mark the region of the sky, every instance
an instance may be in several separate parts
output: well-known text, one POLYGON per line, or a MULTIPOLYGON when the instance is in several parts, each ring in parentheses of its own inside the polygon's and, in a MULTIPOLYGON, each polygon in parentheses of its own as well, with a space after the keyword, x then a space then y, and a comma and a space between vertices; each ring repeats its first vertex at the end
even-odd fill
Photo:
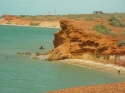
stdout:
POLYGON ((63 14, 89 14, 94 12, 92 11, 103 11, 105 13, 114 13, 116 12, 121 13, 125 13, 125 0, 0 0, 0 15, 6 14, 17 15, 37 15, 56 14, 56 15, 63 14))

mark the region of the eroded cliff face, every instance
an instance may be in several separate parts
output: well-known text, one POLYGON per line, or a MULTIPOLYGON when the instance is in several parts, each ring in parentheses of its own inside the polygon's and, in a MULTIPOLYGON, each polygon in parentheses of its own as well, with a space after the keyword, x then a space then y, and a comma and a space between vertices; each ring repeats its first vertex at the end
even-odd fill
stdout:
POLYGON ((109 35, 102 35, 93 30, 88 30, 89 26, 91 27, 96 24, 100 24, 97 22, 93 23, 93 25, 88 22, 90 21, 85 21, 85 23, 84 23, 80 21, 70 20, 64 19, 60 21, 60 24, 61 30, 55 33, 54 36, 55 37, 53 42, 54 46, 54 49, 51 51, 50 52, 51 55, 50 56, 48 59, 50 60, 57 59, 76 58, 91 58, 89 59, 96 58, 100 58, 104 60, 113 58, 113 60, 119 58, 119 57, 115 55, 124 55, 125 53, 125 47, 123 46, 121 47, 117 46, 117 41, 118 43, 119 39, 118 37, 114 37, 109 35), (91 24, 87 26, 84 26, 88 24, 91 24), (113 56, 114 56, 114 58, 110 57, 113 56))

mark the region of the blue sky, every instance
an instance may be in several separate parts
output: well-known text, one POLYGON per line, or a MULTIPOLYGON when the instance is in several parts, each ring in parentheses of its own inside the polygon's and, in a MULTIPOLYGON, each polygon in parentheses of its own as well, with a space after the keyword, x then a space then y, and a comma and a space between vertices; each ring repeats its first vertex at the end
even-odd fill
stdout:
POLYGON ((84 14, 93 13, 93 11, 100 10, 107 13, 124 12, 125 14, 125 0, 0 0, 0 15, 6 14, 23 15, 23 14, 28 15, 35 15, 50 14, 48 13, 53 14, 84 14))

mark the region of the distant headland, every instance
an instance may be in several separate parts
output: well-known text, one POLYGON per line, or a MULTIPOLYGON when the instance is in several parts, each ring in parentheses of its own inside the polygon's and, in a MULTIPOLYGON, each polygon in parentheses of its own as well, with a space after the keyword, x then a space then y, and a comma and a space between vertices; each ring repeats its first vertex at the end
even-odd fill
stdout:
POLYGON ((0 20, 0 24, 3 25, 8 25, 23 26, 28 26, 43 27, 48 27, 59 28, 59 21, 57 20, 52 20, 50 19, 49 21, 49 15, 46 15, 46 17, 40 16, 31 16, 19 15, 21 16, 13 15, 3 15, 1 19, 0 20))

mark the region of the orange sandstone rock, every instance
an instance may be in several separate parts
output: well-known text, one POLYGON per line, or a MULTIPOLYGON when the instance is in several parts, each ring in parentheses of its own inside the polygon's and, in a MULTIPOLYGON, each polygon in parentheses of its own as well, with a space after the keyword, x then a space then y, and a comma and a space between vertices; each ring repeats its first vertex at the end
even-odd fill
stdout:
MULTIPOLYGON (((52 51, 51 52, 52 55, 48 58, 51 59, 53 59, 54 56, 54 59, 63 59, 66 54, 71 55, 67 57, 70 58, 76 58, 81 55, 81 59, 84 54, 88 54, 90 56, 94 56, 94 54, 97 58, 97 54, 100 59, 100 57, 104 57, 104 59, 109 59, 110 55, 118 55, 125 54, 125 48, 124 46, 122 47, 117 46, 117 42, 120 40, 121 40, 120 36, 115 37, 110 35, 102 35, 93 30, 93 31, 88 29, 88 28, 92 28, 95 24, 100 24, 100 23, 93 21, 89 21, 83 20, 85 21, 80 21, 64 19, 60 21, 60 24, 61 30, 55 33, 54 36, 55 37, 53 42, 54 46, 54 50, 52 51), (55 51, 60 50, 57 52, 55 51), (58 57, 56 56, 57 54, 58 56, 58 57)), ((114 27, 110 28, 113 29, 114 29, 114 27)), ((109 23, 104 23, 107 24, 109 23)), ((123 36, 122 39, 124 38, 123 36)), ((108 24, 107 26, 109 26, 108 24)))

